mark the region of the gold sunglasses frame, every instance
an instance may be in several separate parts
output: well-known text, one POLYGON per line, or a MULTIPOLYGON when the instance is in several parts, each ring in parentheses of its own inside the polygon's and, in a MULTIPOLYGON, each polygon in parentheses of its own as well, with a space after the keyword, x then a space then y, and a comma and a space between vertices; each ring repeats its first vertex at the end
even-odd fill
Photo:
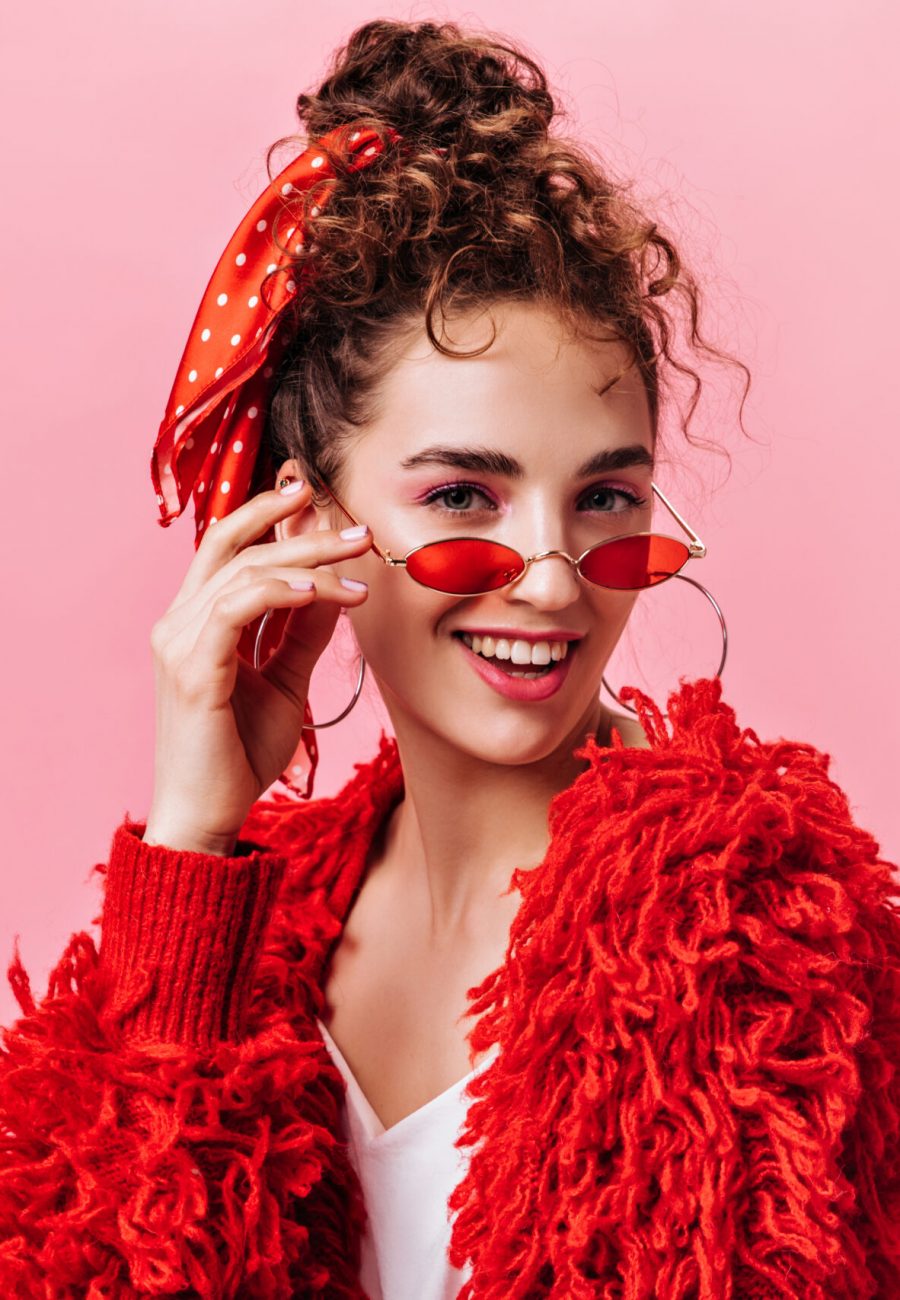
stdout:
MULTIPOLYGON (((592 581, 581 572, 579 565, 589 553, 626 537, 656 536, 681 543, 680 539, 648 530, 635 533, 620 534, 589 546, 577 559, 564 551, 552 550, 525 557, 516 551, 525 564, 523 570, 502 586, 489 588, 485 591, 468 593, 448 592, 421 582, 410 573, 411 578, 426 589, 449 595, 480 595, 504 589, 523 577, 532 561, 555 556, 565 558, 575 569, 582 581, 605 590, 619 590, 642 591, 662 584, 654 583, 644 587, 612 588, 592 581)), ((677 576, 691 558, 704 558, 707 553, 707 547, 655 483, 650 486, 690 539, 689 552, 683 564, 675 573, 666 575, 661 581, 677 576)), ((407 567, 408 558, 420 550, 440 542, 467 541, 483 541, 487 539, 465 536, 457 536, 424 543, 412 548, 401 558, 393 557, 388 550, 379 548, 373 537, 372 550, 390 567, 407 567)), ((324 481, 319 479, 321 485, 341 511, 356 525, 361 524, 340 501, 324 481)), ((499 543, 512 551, 516 549, 505 543, 499 543)))

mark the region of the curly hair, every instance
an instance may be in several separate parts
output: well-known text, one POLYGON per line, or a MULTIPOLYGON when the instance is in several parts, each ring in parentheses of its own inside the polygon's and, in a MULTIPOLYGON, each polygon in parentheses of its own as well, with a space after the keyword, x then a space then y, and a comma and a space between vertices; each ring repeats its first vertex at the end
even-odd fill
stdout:
MULTIPOLYGON (((691 380, 692 390, 683 428, 687 441, 702 382, 696 370, 674 354, 679 322, 686 317, 694 350, 738 367, 745 376, 741 413, 751 384, 748 367, 703 339, 700 329, 700 291, 671 238, 631 199, 629 183, 619 181, 583 147, 550 131, 558 111, 540 64, 511 44, 462 30, 457 24, 379 19, 360 26, 334 55, 328 75, 315 94, 299 94, 296 106, 304 144, 351 120, 373 127, 386 148, 371 167, 352 173, 338 154, 328 153, 336 171, 326 205, 317 202, 317 188, 304 193, 301 218, 308 236, 291 254, 299 273, 314 278, 315 291, 298 295, 290 319, 292 338, 277 377, 265 433, 271 464, 296 456, 315 485, 318 477, 337 488, 346 444, 375 414, 379 383, 394 357, 394 347, 424 323, 431 344, 447 356, 476 357, 492 345, 461 353, 448 347, 433 318, 510 299, 547 305, 579 334, 621 341, 644 379, 656 438, 665 368, 691 380), (400 150, 386 138, 390 127, 405 138, 400 150), (589 335, 592 322, 606 333, 589 335)), ((274 151, 299 139, 291 135, 273 143, 266 158, 270 179, 274 151)))

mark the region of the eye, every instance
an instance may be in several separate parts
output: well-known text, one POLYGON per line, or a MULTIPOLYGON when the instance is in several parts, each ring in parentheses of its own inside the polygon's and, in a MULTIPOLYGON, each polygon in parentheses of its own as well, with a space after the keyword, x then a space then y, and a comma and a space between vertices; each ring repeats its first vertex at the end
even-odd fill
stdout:
POLYGON ((599 513, 626 513, 632 510, 638 510, 647 504, 647 498, 641 496, 635 492, 606 485, 597 485, 588 491, 582 499, 583 507, 588 510, 595 510, 599 513), (599 500, 609 502, 611 498, 620 498, 624 504, 617 510, 606 508, 602 505, 594 504, 599 500))
POLYGON ((474 484, 462 482, 454 482, 430 490, 423 499, 423 504, 435 506, 438 510, 448 514, 469 513, 473 507, 473 496, 481 499, 475 503, 475 509, 496 510, 496 505, 483 489, 474 484))

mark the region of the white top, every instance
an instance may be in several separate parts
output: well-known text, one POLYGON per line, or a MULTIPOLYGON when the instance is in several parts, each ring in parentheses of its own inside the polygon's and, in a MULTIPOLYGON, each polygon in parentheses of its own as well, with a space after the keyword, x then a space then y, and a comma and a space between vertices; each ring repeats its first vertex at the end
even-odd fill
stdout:
POLYGON ((344 1140, 361 1185, 369 1219, 362 1237, 360 1281, 370 1300, 454 1300, 472 1270, 452 1268, 447 1258, 451 1229, 446 1200, 464 1175, 469 1149, 454 1148, 467 1108, 464 1087, 491 1062, 499 1048, 498 1043, 467 1076, 386 1130, 367 1100, 341 1052, 320 1019, 316 1021, 327 1048, 346 1085, 346 1104, 343 1110, 344 1140))

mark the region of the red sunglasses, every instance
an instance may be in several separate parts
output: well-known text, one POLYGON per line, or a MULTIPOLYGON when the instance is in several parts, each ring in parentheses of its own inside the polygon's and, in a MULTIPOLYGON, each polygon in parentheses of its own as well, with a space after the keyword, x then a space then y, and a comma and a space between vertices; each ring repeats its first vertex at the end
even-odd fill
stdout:
MULTIPOLYGON (((706 546, 678 513, 654 482, 650 486, 690 538, 690 544, 670 536, 649 532, 619 535, 593 544, 576 559, 564 551, 554 550, 524 557, 512 547, 485 538, 455 537, 422 544, 412 549, 402 558, 396 558, 373 543, 372 550, 388 565, 405 567, 410 576, 421 585, 444 594, 459 595, 479 595, 500 589, 517 580, 533 561, 558 555, 570 562, 582 578, 593 585, 614 590, 636 590, 654 586, 676 575, 690 558, 703 558, 707 552, 706 546)), ((354 525, 359 523, 322 481, 323 488, 354 525)))

